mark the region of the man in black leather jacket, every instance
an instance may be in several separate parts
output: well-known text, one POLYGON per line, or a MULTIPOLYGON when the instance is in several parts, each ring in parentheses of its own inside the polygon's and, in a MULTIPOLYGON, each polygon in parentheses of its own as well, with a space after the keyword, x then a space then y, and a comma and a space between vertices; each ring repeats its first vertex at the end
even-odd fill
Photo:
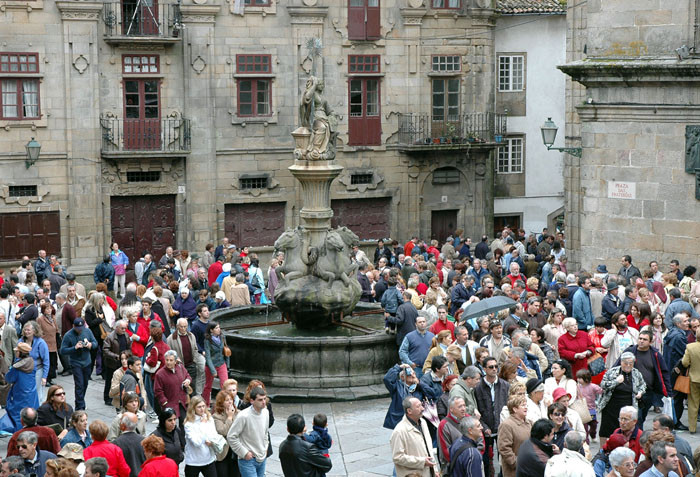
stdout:
POLYGON ((332 467, 332 463, 330 458, 323 455, 318 448, 304 440, 305 422, 303 417, 298 414, 292 414, 287 420, 287 427, 289 434, 286 440, 281 443, 279 449, 279 455, 283 471, 285 477, 319 477, 330 471, 332 467))

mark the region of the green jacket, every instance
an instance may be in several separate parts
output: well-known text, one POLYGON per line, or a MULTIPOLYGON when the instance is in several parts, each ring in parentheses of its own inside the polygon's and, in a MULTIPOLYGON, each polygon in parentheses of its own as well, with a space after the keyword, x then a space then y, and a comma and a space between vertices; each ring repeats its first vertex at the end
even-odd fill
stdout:
POLYGON ((462 397, 465 401, 467 409, 467 413, 473 416, 477 408, 477 404, 475 396, 474 389, 467 386, 463 379, 459 378, 455 384, 449 394, 451 398, 456 397, 462 397))

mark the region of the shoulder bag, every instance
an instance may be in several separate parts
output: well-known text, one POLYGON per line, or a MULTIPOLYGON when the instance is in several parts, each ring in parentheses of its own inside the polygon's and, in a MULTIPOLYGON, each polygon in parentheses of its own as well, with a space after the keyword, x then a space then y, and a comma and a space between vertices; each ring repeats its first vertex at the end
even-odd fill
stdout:
POLYGON ((569 405, 570 408, 579 414, 583 424, 586 424, 592 421, 592 417, 589 410, 587 402, 581 395, 580 386, 577 386, 577 398, 572 402, 569 405))
POLYGON ((688 372, 686 369, 686 373, 678 376, 674 384, 673 389, 677 391, 685 394, 689 394, 690 390, 690 380, 688 376, 688 372))
POLYGON ((591 357, 589 357, 587 362, 589 370, 592 376, 596 376, 605 370, 605 359, 596 351, 591 357))

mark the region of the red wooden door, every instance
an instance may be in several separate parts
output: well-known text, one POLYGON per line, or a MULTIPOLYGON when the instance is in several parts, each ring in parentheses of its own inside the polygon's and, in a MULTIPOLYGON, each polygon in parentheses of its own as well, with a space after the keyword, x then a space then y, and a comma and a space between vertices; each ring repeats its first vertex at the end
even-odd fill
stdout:
POLYGON ((380 38, 380 7, 379 0, 349 0, 348 7, 348 38, 351 40, 371 40, 380 38))
POLYGON ((140 17, 141 15, 141 31, 144 36, 158 35, 160 31, 159 27, 158 8, 158 0, 141 0, 140 17))
POLYGON ((391 233, 390 212, 391 198, 368 198, 366 199, 350 199, 332 200, 331 205, 334 215, 331 221, 332 227, 345 226, 349 228, 362 240, 374 240, 389 237, 391 233))
POLYGON ((380 83, 378 78, 352 78, 349 82, 349 145, 381 145, 380 89, 380 83))
POLYGON ((26 255, 31 257, 35 256, 38 250, 43 249, 49 254, 59 255, 61 251, 59 212, 32 212, 30 213, 12 213, 0 214, 0 259, 7 260, 17 260, 26 255))
POLYGON ((117 242, 122 250, 128 255, 132 266, 144 251, 149 251, 157 261, 165 253, 165 249, 169 246, 175 246, 175 195, 158 195, 156 196, 111 196, 111 207, 112 241, 117 242))
POLYGON ((285 230, 285 202, 273 202, 271 203, 229 204, 225 204, 225 233, 231 242, 241 248, 245 246, 268 246, 273 245, 275 241, 285 230))
POLYGON ((159 91, 160 87, 160 80, 154 79, 124 79, 124 124, 123 128, 124 142, 124 148, 128 150, 160 150, 161 144, 159 91))
POLYGON ((122 33, 127 36, 158 35, 160 32, 159 23, 158 0, 122 0, 122 33))

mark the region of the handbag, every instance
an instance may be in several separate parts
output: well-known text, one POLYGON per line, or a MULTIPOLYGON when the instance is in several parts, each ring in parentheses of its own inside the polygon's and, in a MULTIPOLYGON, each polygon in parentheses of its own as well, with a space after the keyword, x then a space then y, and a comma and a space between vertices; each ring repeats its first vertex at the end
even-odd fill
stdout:
MULTIPOLYGON (((154 374, 159 368, 161 364, 160 360, 157 361, 155 366, 151 366, 147 364, 145 360, 144 359, 143 366, 143 370, 149 373, 154 374)), ((158 349, 154 347, 153 349, 156 349, 156 353, 159 354, 158 349)))
POLYGON ((217 456, 217 458, 223 454, 228 453, 228 446, 227 441, 224 437, 217 433, 210 436, 209 439, 211 443, 211 447, 214 452, 217 456))
POLYGON ((104 341, 108 335, 108 333, 105 329, 104 325, 101 323, 99 326, 101 338, 104 341))
POLYGON ((592 356, 588 358, 588 367, 590 372, 592 376, 595 376, 606 370, 605 369, 605 361, 603 357, 596 351, 592 356))
POLYGON ((687 370, 685 375, 679 375, 676 380, 673 387, 674 390, 685 394, 689 394, 690 390, 690 380, 687 374, 687 370))
POLYGON ((580 387, 578 387, 578 392, 577 399, 570 403, 569 406, 571 409, 578 413, 580 417, 583 424, 586 424, 592 421, 592 417, 589 410, 587 402, 584 398, 580 397, 580 387))
POLYGON ((231 350, 228 346, 224 344, 223 346, 223 350, 222 352, 225 357, 230 357, 232 354, 231 350))

